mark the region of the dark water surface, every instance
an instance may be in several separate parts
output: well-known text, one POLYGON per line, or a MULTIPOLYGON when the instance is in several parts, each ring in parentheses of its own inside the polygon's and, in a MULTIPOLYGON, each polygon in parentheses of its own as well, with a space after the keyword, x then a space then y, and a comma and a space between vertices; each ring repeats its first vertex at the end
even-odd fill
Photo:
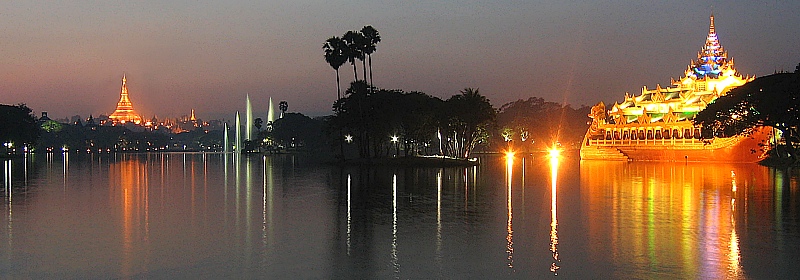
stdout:
POLYGON ((248 278, 426 279, 569 278, 800 278, 800 194, 797 171, 738 164, 582 162, 572 153, 553 160, 543 155, 483 156, 479 167, 462 168, 339 167, 316 162, 305 156, 232 157, 220 154, 177 154, 33 155, 25 159, 4 159, 0 212, 0 279, 33 278, 187 278, 191 279, 248 278))

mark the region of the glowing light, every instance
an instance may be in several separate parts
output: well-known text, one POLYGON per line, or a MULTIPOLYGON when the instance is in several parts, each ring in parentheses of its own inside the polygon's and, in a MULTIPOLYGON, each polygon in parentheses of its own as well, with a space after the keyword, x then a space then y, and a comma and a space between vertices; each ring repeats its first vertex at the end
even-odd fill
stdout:
POLYGON ((391 142, 396 143, 399 141, 399 137, 395 135, 394 134, 391 138, 391 142))
POLYGON ((345 141, 348 143, 352 143, 353 139, 353 136, 349 134, 347 135, 345 135, 345 141))
POLYGON ((549 156, 552 158, 558 158, 560 156, 561 150, 557 148, 553 148, 549 149, 549 156))

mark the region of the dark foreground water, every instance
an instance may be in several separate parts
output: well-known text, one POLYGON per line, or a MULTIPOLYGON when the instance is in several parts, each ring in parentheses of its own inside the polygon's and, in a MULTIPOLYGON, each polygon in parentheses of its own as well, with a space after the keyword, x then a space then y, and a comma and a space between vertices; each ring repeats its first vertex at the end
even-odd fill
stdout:
POLYGON ((317 163, 307 157, 288 155, 236 158, 219 154, 38 155, 4 161, 0 213, 0 279, 126 278, 187 279, 252 278, 424 279, 573 278, 800 278, 800 172, 751 165, 721 164, 582 162, 573 153, 554 160, 542 155, 492 156, 480 157, 481 167, 463 168, 338 167, 317 163))

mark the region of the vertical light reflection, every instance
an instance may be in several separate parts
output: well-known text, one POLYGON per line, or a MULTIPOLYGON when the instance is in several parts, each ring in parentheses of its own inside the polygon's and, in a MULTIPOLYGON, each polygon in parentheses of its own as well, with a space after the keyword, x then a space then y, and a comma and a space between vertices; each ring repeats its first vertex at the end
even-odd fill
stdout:
POLYGON ((741 262, 741 256, 739 248, 739 240, 736 229, 735 209, 736 203, 737 189, 738 189, 735 172, 732 169, 731 174, 731 183, 732 187, 731 200, 731 214, 730 212, 731 230, 729 244, 729 249, 728 260, 729 264, 728 269, 728 274, 726 278, 733 279, 743 278, 743 274, 741 262))
MULTIPOLYGON (((227 153, 223 153, 223 186, 224 190, 223 211, 223 221, 227 226, 228 210, 228 186, 229 188, 228 179, 228 157, 229 153, 225 152, 227 153)), ((226 150, 227 148, 227 140, 226 142, 226 150)), ((226 137, 227 135, 227 129, 226 131, 226 137)))
POLYGON ((507 266, 513 270, 513 239, 512 216, 512 172, 514 160, 514 154, 509 152, 506 156, 506 168, 507 190, 507 234, 506 238, 507 244, 506 243, 507 259, 507 266))
POLYGON ((262 224, 261 232, 262 246, 265 254, 262 255, 262 262, 266 262, 267 236, 267 186, 268 188, 267 179, 267 157, 262 155, 262 162, 263 166, 262 171, 262 224))
POLYGON ((69 164, 69 153, 65 151, 64 153, 63 151, 63 190, 66 190, 68 174, 69 164))
POLYGON ((122 249, 121 276, 128 277, 133 273, 134 265, 138 247, 146 244, 149 240, 149 183, 146 177, 146 167, 137 158, 125 158, 117 164, 111 166, 113 172, 117 172, 109 175, 118 180, 121 191, 122 223, 122 249))
POLYGON ((12 198, 12 160, 7 158, 4 162, 4 174, 5 180, 4 188, 6 199, 7 208, 6 213, 7 222, 6 229, 7 248, 4 250, 7 254, 7 260, 11 260, 12 256, 13 246, 13 231, 12 198))
POLYGON ((464 168, 464 210, 465 212, 468 210, 467 205, 468 205, 469 185, 469 170, 468 168, 464 168))
MULTIPOLYGON (((196 213, 196 183, 195 166, 196 160, 192 158, 188 171, 189 171, 190 184, 191 208, 192 218, 193 223, 196 219, 194 219, 198 216, 196 213)), ((184 159, 185 161, 186 154, 185 152, 184 155, 184 159)))
POLYGON ((233 165, 235 172, 235 207, 236 211, 235 216, 235 225, 238 230, 241 222, 241 193, 241 157, 235 154, 233 160, 233 165))
POLYGON ((560 259, 558 252, 558 235, 557 224, 558 226, 557 217, 557 182, 559 159, 555 156, 550 158, 551 172, 551 219, 550 228, 551 226, 550 235, 550 251, 551 251, 553 260, 550 267, 550 271, 556 275, 558 274, 560 259))
POLYGON ((351 252, 351 221, 352 223, 351 216, 351 174, 347 174, 347 241, 346 239, 347 245, 347 255, 349 256, 351 252))
POLYGON ((270 241, 275 240, 274 235, 274 230, 272 226, 274 223, 275 193, 275 186, 273 172, 272 158, 266 156, 264 162, 265 166, 266 188, 266 243, 267 247, 265 249, 270 247, 270 241))
POLYGON ((442 174, 443 170, 439 169, 437 173, 437 222, 436 245, 436 258, 437 264, 441 265, 442 255, 442 221, 441 217, 442 203, 442 174))
POLYGON ((393 212, 392 217, 393 217, 392 226, 392 249, 391 254, 392 266, 394 270, 395 278, 399 278, 399 267, 397 252, 397 175, 393 173, 392 186, 392 208, 393 212))
POLYGON ((252 191, 253 193, 252 163, 253 159, 248 157, 245 162, 245 233, 246 234, 245 239, 246 256, 248 257, 247 263, 251 263, 253 254, 252 255, 253 245, 253 223, 252 218, 253 210, 253 206, 252 191))

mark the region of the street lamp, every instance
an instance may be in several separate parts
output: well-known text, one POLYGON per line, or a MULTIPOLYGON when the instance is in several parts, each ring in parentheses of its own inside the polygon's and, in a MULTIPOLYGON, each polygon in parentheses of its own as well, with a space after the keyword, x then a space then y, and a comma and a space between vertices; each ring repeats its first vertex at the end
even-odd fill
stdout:
POLYGON ((443 156, 442 141, 442 137, 441 132, 439 128, 437 128, 437 135, 439 142, 439 155, 442 156, 443 156))
POLYGON ((352 143, 353 139, 353 136, 349 134, 345 135, 345 141, 348 143, 352 143))
POLYGON ((399 141, 399 137, 397 135, 393 135, 391 138, 391 143, 392 141, 395 145, 396 151, 396 155, 394 156, 398 156, 399 154, 399 147, 398 143, 399 141))

